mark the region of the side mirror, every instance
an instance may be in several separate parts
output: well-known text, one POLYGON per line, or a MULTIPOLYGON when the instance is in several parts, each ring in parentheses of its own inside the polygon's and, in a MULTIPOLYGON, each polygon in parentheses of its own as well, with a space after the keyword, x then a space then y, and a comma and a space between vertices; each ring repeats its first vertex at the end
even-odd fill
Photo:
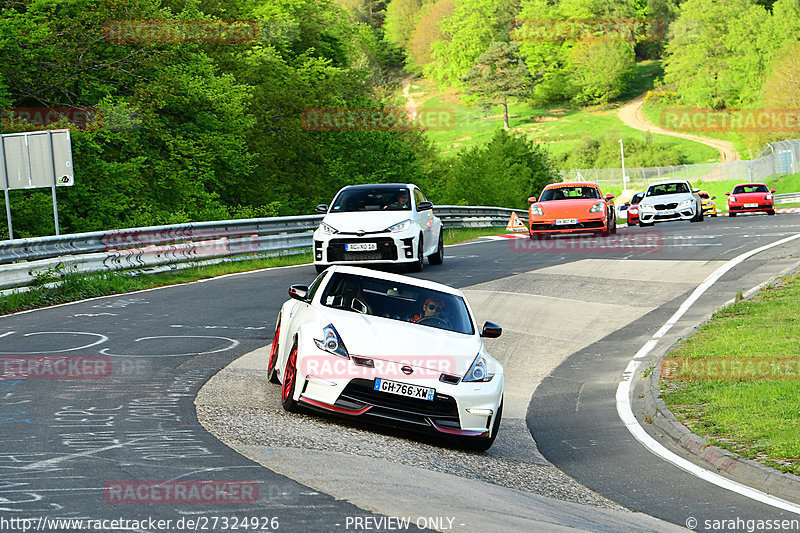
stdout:
POLYGON ((306 299, 308 292, 308 286, 304 285, 291 285, 288 292, 291 298, 302 301, 306 301, 306 299))
POLYGON ((610 194, 606 194, 605 197, 606 200, 611 200, 615 198, 615 196, 613 194, 609 193, 610 194))
POLYGON ((501 336, 502 332, 502 328, 498 325, 490 321, 486 321, 483 326, 480 336, 486 338, 496 338, 501 336))
POLYGON ((692 193, 696 193, 695 194, 700 192, 700 189, 698 188, 693 188, 691 189, 692 193))
POLYGON ((776 190, 772 189, 770 192, 774 194, 775 192, 776 194, 776 190))
POLYGON ((323 214, 327 213, 328 209, 328 205, 326 204, 320 204, 316 206, 315 211, 318 213, 323 213, 323 214))
POLYGON ((536 201, 536 197, 534 196, 530 196, 527 201, 530 203, 535 203, 536 201))
POLYGON ((428 201, 424 201, 419 203, 417 210, 420 211, 430 210, 433 209, 433 203, 428 201))
POLYGON ((711 199, 712 200, 716 199, 717 197, 716 196, 712 196, 711 199))
POLYGON ((729 192, 725 192, 726 197, 727 196, 730 196, 731 193, 729 192))

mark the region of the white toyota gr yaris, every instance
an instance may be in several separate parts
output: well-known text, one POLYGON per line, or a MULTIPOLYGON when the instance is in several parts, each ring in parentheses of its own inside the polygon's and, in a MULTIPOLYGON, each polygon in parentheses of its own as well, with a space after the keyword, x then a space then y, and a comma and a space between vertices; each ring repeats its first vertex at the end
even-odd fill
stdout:
POLYGON ((327 214, 313 235, 314 263, 318 273, 331 264, 395 264, 404 265, 414 272, 422 270, 425 257, 432 264, 442 264, 444 257, 442 222, 433 212, 433 205, 416 185, 395 183, 346 186, 338 192, 330 206, 323 204, 317 206, 316 211, 327 214))
POLYGON ((363 417, 393 426, 456 437, 464 447, 487 450, 496 438, 502 414, 504 378, 502 365, 486 352, 482 337, 497 338, 503 330, 495 324, 487 321, 478 331, 472 311, 461 292, 445 285, 400 275, 347 266, 333 266, 317 277, 310 286, 293 285, 289 290, 291 298, 281 306, 268 364, 268 376, 272 382, 281 384, 281 399, 284 409, 291 411, 301 406, 351 417, 363 417))

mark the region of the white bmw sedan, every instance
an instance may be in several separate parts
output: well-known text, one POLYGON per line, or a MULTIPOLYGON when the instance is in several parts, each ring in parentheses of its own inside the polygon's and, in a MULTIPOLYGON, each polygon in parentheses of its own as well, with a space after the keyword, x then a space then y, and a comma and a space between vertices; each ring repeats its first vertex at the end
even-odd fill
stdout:
POLYGON ((427 200, 419 188, 412 184, 372 184, 345 187, 338 192, 330 206, 323 204, 317 206, 316 211, 327 214, 313 236, 314 262, 317 271, 321 272, 331 264, 382 264, 390 263, 407 265, 413 272, 422 270, 425 256, 433 264, 442 264, 444 257, 442 222, 433 213, 433 204, 427 200))
POLYGON ((644 196, 639 205, 639 226, 652 226, 655 222, 679 220, 688 220, 692 222, 699 222, 703 220, 703 215, 701 205, 701 200, 698 195, 699 189, 691 187, 687 180, 673 180, 650 184, 644 196))
POLYGON ((460 291, 445 285, 400 275, 347 266, 333 266, 317 277, 310 286, 293 285, 289 290, 290 299, 281 306, 268 363, 268 376, 273 383, 281 384, 281 402, 288 412, 301 407, 352 417, 361 417, 392 426, 457 437, 462 445, 471 449, 488 449, 496 438, 502 414, 504 378, 502 365, 486 352, 482 337, 497 338, 503 330, 495 324, 487 321, 478 331, 471 309, 460 291))

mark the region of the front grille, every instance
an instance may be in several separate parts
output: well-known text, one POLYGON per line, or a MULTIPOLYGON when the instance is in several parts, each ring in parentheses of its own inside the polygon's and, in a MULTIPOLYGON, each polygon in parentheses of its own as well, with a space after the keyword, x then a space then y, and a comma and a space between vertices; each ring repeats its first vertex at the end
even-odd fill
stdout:
POLYGON ((532 230, 551 231, 569 229, 602 229, 605 223, 601 220, 594 220, 570 225, 559 225, 543 223, 534 223, 530 226, 532 230))
POLYGON ((656 204, 654 205, 655 209, 659 210, 676 209, 678 204, 676 203, 669 203, 665 204, 656 204))
POLYGON ((449 419, 457 422, 459 420, 457 404, 454 398, 437 392, 433 401, 429 401, 380 392, 373 389, 374 381, 363 379, 352 379, 340 396, 337 405, 342 401, 347 402, 354 402, 361 405, 366 404, 374 406, 368 413, 375 415, 383 415, 391 417, 402 417, 401 413, 421 421, 426 417, 432 417, 436 419, 449 419))
POLYGON ((653 218, 656 220, 668 220, 680 218, 680 214, 668 215, 662 215, 658 214, 653 218))
POLYGON ((380 260, 393 261, 397 259, 397 249, 392 238, 387 237, 381 238, 355 239, 333 239, 329 242, 327 250, 327 262, 346 261, 355 261, 380 260), (377 251, 353 252, 349 252, 345 251, 345 243, 377 243, 377 251))

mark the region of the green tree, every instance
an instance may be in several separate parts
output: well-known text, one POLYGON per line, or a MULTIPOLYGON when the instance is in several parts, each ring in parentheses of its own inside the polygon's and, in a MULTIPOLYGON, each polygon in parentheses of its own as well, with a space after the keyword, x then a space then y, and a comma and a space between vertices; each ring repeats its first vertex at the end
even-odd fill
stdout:
POLYGON ((631 80, 635 67, 635 59, 634 48, 632 44, 623 42, 591 41, 593 42, 579 42, 572 48, 568 62, 572 76, 572 82, 580 88, 572 99, 580 103, 605 103, 621 94, 631 80))
POLYGON ((384 26, 384 34, 387 41, 397 46, 407 48, 410 41, 420 15, 421 10, 431 1, 428 0, 391 0, 386 9, 386 16, 384 26))
POLYGON ((487 48, 497 35, 503 32, 499 16, 503 4, 493 0, 455 0, 452 15, 440 21, 439 26, 443 34, 442 38, 431 43, 431 55, 434 61, 426 66, 425 74, 442 83, 457 83, 460 77, 464 76, 474 64, 476 60, 487 48))
POLYGON ((465 94, 475 94, 480 102, 487 106, 499 104, 503 106, 504 129, 509 130, 508 104, 510 99, 526 96, 531 88, 533 81, 525 64, 519 56, 519 43, 493 42, 484 53, 479 56, 474 66, 460 80, 466 85, 465 94))
POLYGON ((525 204, 525 199, 533 194, 537 195, 545 185, 558 181, 559 177, 550 164, 547 153, 525 137, 498 129, 491 141, 484 146, 477 146, 462 152, 450 159, 445 168, 444 177, 436 191, 445 202, 464 205, 491 205, 522 208, 525 204))
POLYGON ((444 19, 451 16, 455 8, 453 0, 438 0, 433 3, 426 4, 419 13, 419 19, 410 38, 407 53, 407 67, 413 70, 420 70, 433 61, 431 50, 432 43, 443 38, 443 34, 439 24, 444 19))
POLYGON ((701 107, 720 109, 727 107, 738 108, 752 102, 757 98, 765 68, 763 58, 771 56, 769 49, 773 46, 766 41, 769 18, 765 8, 748 0, 732 0, 724 2, 716 2, 712 0, 688 0, 681 5, 678 18, 671 26, 671 37, 666 49, 665 72, 665 82, 675 84, 684 100, 701 107))

